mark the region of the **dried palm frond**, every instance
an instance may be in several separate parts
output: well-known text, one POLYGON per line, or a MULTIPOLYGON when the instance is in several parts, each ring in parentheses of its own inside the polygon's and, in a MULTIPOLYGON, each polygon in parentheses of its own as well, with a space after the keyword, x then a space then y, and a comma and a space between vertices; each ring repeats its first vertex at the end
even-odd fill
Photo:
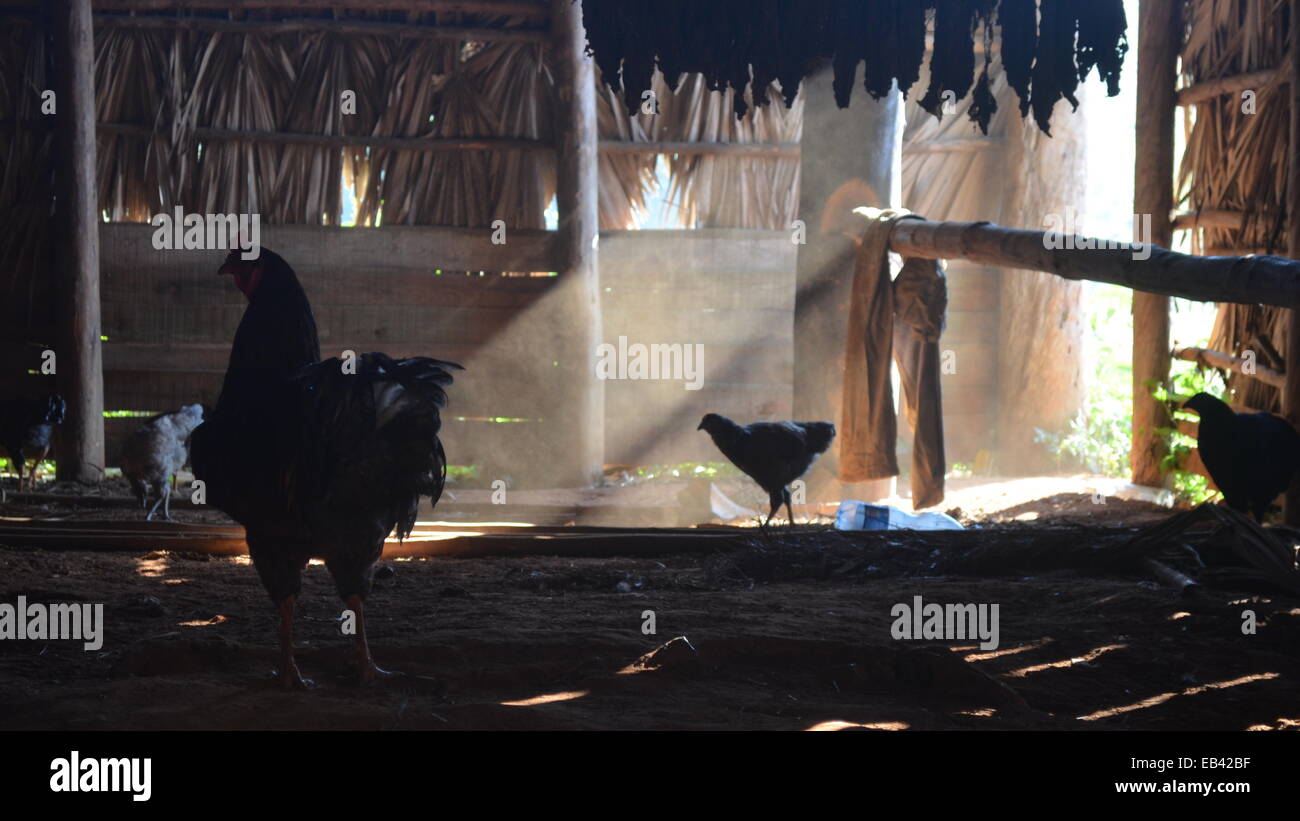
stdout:
MULTIPOLYGON (((1008 112, 1014 110, 1015 96, 995 56, 989 67, 989 93, 998 105, 988 124, 988 134, 984 136, 966 115, 966 109, 975 102, 969 98, 956 102, 951 111, 940 119, 928 114, 917 99, 906 102, 902 165, 903 175, 902 205, 931 220, 956 220, 999 219, 995 203, 989 203, 988 190, 997 183, 1001 168, 1001 152, 978 150, 972 140, 993 142, 1006 139, 1010 121, 1008 112), (935 150, 940 147, 965 148, 970 150, 935 150)), ((929 82, 923 71, 921 82, 929 82)))
MULTIPOLYGON (((774 143, 799 141, 802 125, 802 99, 791 106, 746 107, 745 116, 737 118, 733 90, 713 91, 702 74, 684 74, 676 89, 669 88, 663 74, 655 70, 650 89, 655 95, 645 103, 650 112, 627 114, 622 96, 601 83, 597 99, 600 138, 630 142, 774 143)), ((799 158, 740 157, 703 154, 677 154, 667 157, 668 197, 676 206, 677 219, 685 227, 719 227, 785 229, 797 215, 799 158)), ((645 210, 647 190, 655 184, 656 153, 632 154, 601 154, 601 225, 607 228, 630 228, 634 212, 645 210)), ((780 87, 774 82, 767 93, 780 97, 780 87)))
MULTIPOLYGON (((599 152, 599 220, 601 229, 627 229, 633 226, 636 214, 645 212, 647 207, 647 193, 656 183, 655 171, 658 155, 650 152, 636 154, 619 152, 599 152)), ((652 113, 627 114, 621 96, 601 81, 597 70, 597 127, 599 139, 627 142, 644 142, 664 139, 662 121, 657 114, 658 104, 651 107, 652 113)), ((656 102, 666 98, 671 92, 666 85, 662 74, 656 73, 652 87, 656 102)))
MULTIPOLYGON (((379 115, 379 102, 385 98, 380 85, 383 67, 388 61, 392 45, 383 38, 316 34, 301 38, 294 60, 300 68, 291 91, 282 129, 289 132, 334 135, 369 135, 379 115), (343 113, 344 92, 355 102, 355 113, 343 113)), ((343 209, 341 180, 354 184, 358 171, 368 165, 363 147, 285 146, 281 160, 281 180, 274 199, 286 209, 270 216, 276 222, 340 224, 343 209)))
MULTIPOLYGON (((96 117, 98 122, 154 124, 170 112, 169 64, 174 38, 170 33, 149 31, 133 32, 109 27, 97 40, 95 57, 96 117)), ((157 190, 170 184, 165 136, 147 140, 133 135, 101 134, 97 142, 97 185, 101 207, 112 221, 147 222, 156 211, 157 190)))
MULTIPOLYGON (((1193 212, 1219 210, 1242 213, 1241 228, 1203 228, 1192 231, 1193 250, 1199 253, 1286 253, 1285 240, 1289 134, 1289 105, 1285 86, 1276 80, 1250 90, 1252 106, 1240 95, 1225 95, 1196 105, 1186 124, 1186 147, 1178 172, 1179 204, 1193 212)), ((1290 37, 1283 0, 1188 0, 1188 38, 1181 57, 1184 85, 1279 67, 1285 63, 1290 37)), ((1284 312, 1267 306, 1225 304, 1220 306, 1209 347, 1238 355, 1248 349, 1254 351, 1262 364, 1284 369, 1285 363, 1268 361, 1271 352, 1286 351, 1284 312)), ((1232 373, 1226 376, 1238 404, 1263 410, 1279 409, 1279 390, 1242 374, 1232 373)))
POLYGON ((0 107, 15 121, 0 127, 0 220, 6 227, 0 234, 0 283, 6 306, 0 325, 0 338, 11 344, 27 339, 34 330, 47 328, 51 314, 51 280, 48 275, 53 263, 54 238, 49 228, 54 202, 52 130, 41 126, 41 92, 52 84, 47 74, 47 43, 29 27, 12 26, 0 34, 0 107))
MULTIPOLYGON (((669 158, 669 197, 678 203, 684 224, 690 227, 729 227, 779 230, 788 228, 798 211, 799 158, 758 158, 703 155, 677 155, 669 158)), ((748 108, 742 118, 735 117, 734 91, 710 91, 702 75, 695 74, 684 77, 676 92, 665 101, 660 116, 667 120, 662 129, 672 134, 671 140, 737 143, 768 142, 799 142, 802 128, 802 101, 797 99, 789 109, 779 105, 748 108)), ((774 84, 768 93, 779 97, 781 88, 774 84)))

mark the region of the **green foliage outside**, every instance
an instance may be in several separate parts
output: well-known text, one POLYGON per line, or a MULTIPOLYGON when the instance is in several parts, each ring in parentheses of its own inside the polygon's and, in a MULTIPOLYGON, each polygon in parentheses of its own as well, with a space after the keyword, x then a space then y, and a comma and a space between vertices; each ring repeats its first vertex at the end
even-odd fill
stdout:
MULTIPOLYGON (((1130 292, 1117 286, 1091 285, 1086 297, 1088 327, 1085 352, 1087 390, 1085 404, 1064 432, 1036 429, 1035 440, 1045 446, 1059 467, 1084 469, 1093 473, 1116 477, 1128 476, 1130 467, 1132 370, 1130 365, 1132 329, 1130 292)), ((1169 404, 1175 419, 1196 421, 1198 416, 1175 409, 1176 396, 1185 398, 1203 391, 1222 397, 1226 389, 1217 371, 1200 369, 1194 363, 1176 360, 1171 363, 1170 391, 1161 386, 1151 386, 1154 397, 1169 404)), ((1180 460, 1196 446, 1195 440, 1171 427, 1160 429, 1169 447, 1161 468, 1172 475, 1172 487, 1179 498, 1194 504, 1215 497, 1205 477, 1176 468, 1180 460)), ((1206 308, 1175 299, 1175 322, 1189 327, 1188 333, 1197 335, 1186 344, 1206 344, 1206 308)))

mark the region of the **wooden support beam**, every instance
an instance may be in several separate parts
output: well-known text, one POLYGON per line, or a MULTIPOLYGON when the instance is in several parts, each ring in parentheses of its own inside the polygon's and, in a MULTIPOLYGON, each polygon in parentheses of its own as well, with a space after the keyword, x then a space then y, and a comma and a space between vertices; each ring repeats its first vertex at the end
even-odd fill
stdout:
MULTIPOLYGON (((1177 60, 1182 43, 1181 0, 1141 0, 1140 6, 1135 137, 1134 213, 1145 218, 1149 214, 1152 236, 1139 238, 1167 248, 1172 235, 1169 216, 1173 207, 1174 118, 1176 102, 1177 60)), ((1164 295, 1133 293, 1132 388, 1133 392, 1131 470, 1134 484, 1162 487, 1168 480, 1160 466, 1167 447, 1158 429, 1169 426, 1168 410, 1152 396, 1152 389, 1166 384, 1169 374, 1169 299, 1164 295)))
MULTIPOLYGON (((855 95, 846 110, 837 107, 833 90, 833 72, 828 64, 804 79, 799 93, 805 98, 800 161, 798 220, 803 224, 803 237, 797 246, 794 333, 793 415, 797 419, 827 420, 842 425, 844 370, 856 248, 848 233, 860 234, 862 222, 851 213, 854 206, 896 207, 900 205, 903 119, 903 98, 896 90, 877 101, 866 94, 855 95)), ((892 495, 894 478, 845 483, 840 460, 841 436, 805 477, 810 502, 847 498, 872 500, 892 495)))
MULTIPOLYGON (((339 147, 364 147, 432 153, 460 151, 506 151, 553 152, 557 148, 554 144, 532 139, 499 137, 426 138, 359 135, 322 135, 305 133, 199 127, 191 130, 194 138, 204 141, 241 141, 277 144, 316 145, 339 147)), ((668 141, 638 142, 615 140, 600 140, 598 146, 599 152, 614 154, 642 154, 646 153, 774 158, 798 158, 800 149, 798 143, 758 143, 672 142, 668 141)), ((97 128, 101 134, 140 137, 169 137, 166 128, 125 123, 100 123, 97 128)))
POLYGON ((906 149, 905 154, 930 153, 956 153, 979 152, 989 150, 1001 150, 1005 148, 1006 140, 1001 138, 962 138, 960 139, 943 139, 915 145, 906 149))
POLYGON ((95 24, 107 28, 122 28, 171 31, 184 30, 275 35, 309 32, 329 32, 339 34, 386 36, 395 38, 487 42, 546 42, 550 36, 547 31, 540 29, 470 27, 377 22, 358 20, 319 18, 294 18, 274 20, 235 20, 211 17, 131 16, 112 14, 95 14, 95 24))
MULTIPOLYGON (((1289 254, 1294 259, 1300 259, 1300 0, 1290 0, 1289 24, 1291 45, 1288 64, 1290 80, 1290 121, 1287 200, 1288 242, 1289 254)), ((1292 425, 1300 426, 1300 307, 1293 307, 1289 313, 1288 324, 1288 335, 1284 360, 1286 367, 1286 379, 1281 396, 1284 415, 1292 425)), ((1300 474, 1297 474, 1284 496, 1284 521, 1289 526, 1300 526, 1300 474)))
POLYGON ((600 140, 599 149, 602 153, 617 154, 643 154, 647 153, 749 157, 760 158, 797 158, 800 153, 799 143, 743 143, 664 141, 654 141, 638 142, 618 140, 600 140))
POLYGON ((1246 372, 1247 360, 1215 350, 1195 347, 1174 348, 1173 358, 1197 363, 1206 366, 1229 370, 1249 376, 1271 386, 1282 388, 1285 380, 1283 373, 1262 365, 1252 363, 1250 372, 1246 372))
POLYGON ((1201 82, 1180 90, 1177 94, 1177 105, 1185 107, 1213 100, 1225 95, 1238 95, 1245 90, 1258 90, 1279 82, 1289 82, 1288 68, 1284 67, 1250 72, 1201 82))
MULTIPOLYGON (((537 140, 519 138, 485 137, 432 138, 355 135, 326 135, 258 130, 242 130, 199 127, 191 130, 194 138, 201 141, 236 141, 273 144, 314 145, 343 148, 351 147, 436 153, 463 151, 509 151, 550 152, 555 150, 553 145, 537 140)), ((100 123, 98 129, 101 134, 140 137, 157 137, 171 139, 165 128, 121 123, 100 123)))
POLYGON ((586 40, 581 5, 573 0, 552 0, 551 10, 556 97, 556 178, 558 281, 556 291, 558 317, 554 345, 560 408, 564 422, 551 445, 555 450, 555 479, 560 486, 586 486, 598 480, 604 468, 604 382, 595 376, 596 347, 603 341, 597 252, 598 232, 598 142, 593 61, 585 52, 586 40))
POLYGON ((1207 209, 1197 212, 1184 212, 1176 214, 1172 220, 1171 227, 1174 231, 1200 228, 1241 230, 1246 214, 1236 211, 1207 209))
POLYGON ((93 26, 90 0, 69 0, 56 4, 54 23, 56 115, 55 141, 57 266, 59 331, 56 357, 58 390, 67 401, 67 418, 62 427, 57 469, 58 479, 94 483, 103 478, 104 452, 103 392, 99 282, 98 207, 97 203, 93 26))
MULTIPOLYGON (((1276 305, 1284 308, 1300 304, 1300 262, 1278 256, 1192 256, 1157 247, 1150 248, 1150 257, 1141 260, 1129 244, 1090 238, 1073 238, 1074 248, 1051 248, 1054 240, 1046 231, 1005 228, 989 222, 939 222, 907 219, 898 221, 891 234, 890 249, 906 256, 967 260, 990 266, 1040 271, 1071 279, 1110 283, 1153 294, 1205 301, 1276 305)), ((1167 362, 1169 347, 1161 353, 1167 362)))
MULTIPOLYGON (((363 0, 350 5, 369 10, 390 10, 420 12, 479 14, 544 18, 549 14, 548 4, 535 0, 363 0)), ((114 11, 200 10, 240 10, 266 8, 307 10, 336 9, 350 4, 338 0, 93 0, 95 10, 114 11)))

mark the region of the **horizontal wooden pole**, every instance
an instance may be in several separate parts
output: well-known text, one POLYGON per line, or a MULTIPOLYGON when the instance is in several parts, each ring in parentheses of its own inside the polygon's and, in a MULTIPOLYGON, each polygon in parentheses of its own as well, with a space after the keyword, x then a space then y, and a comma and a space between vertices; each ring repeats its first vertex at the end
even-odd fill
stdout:
MULTIPOLYGON (((293 261, 298 271, 328 267, 337 269, 367 264, 388 269, 472 271, 545 272, 557 270, 554 231, 509 229, 505 245, 492 243, 492 229, 384 224, 382 228, 352 228, 295 224, 291 225, 262 225, 261 244, 271 248, 297 247, 308 252, 293 261), (384 248, 382 259, 376 259, 374 248, 380 242, 384 248)), ((151 245, 155 227, 146 223, 102 223, 99 230, 105 263, 127 258, 141 266, 155 269, 200 270, 215 279, 212 250, 158 250, 151 245)))
POLYGON ((940 259, 959 258, 996 266, 1041 271, 1068 279, 1106 282, 1145 292, 1203 301, 1261 304, 1290 307, 1300 304, 1300 262, 1276 256, 1193 256, 1150 245, 1146 260, 1125 244, 1110 242, 1113 247, 1079 248, 1080 241, 1104 245, 1107 241, 1072 238, 1074 248, 1048 248, 1048 232, 1007 228, 988 222, 939 222, 904 218, 894 223, 889 248, 905 256, 940 259))
MULTIPOLYGON (((358 135, 325 135, 295 132, 198 127, 191 130, 192 137, 201 141, 236 141, 296 145, 314 145, 343 148, 365 148, 421 152, 500 151, 554 152, 553 143, 533 139, 501 137, 405 137, 358 135)), ((654 142, 602 140, 597 147, 602 152, 612 154, 665 154, 710 155, 761 158, 794 158, 800 154, 799 143, 654 142)), ((97 124, 100 135, 171 139, 167 127, 111 122, 97 124)), ((23 120, 24 127, 47 128, 51 125, 43 120, 23 120)), ((0 120, 0 127, 13 128, 14 120, 0 120)))
POLYGON ((1196 228, 1210 228, 1238 230, 1242 228, 1245 215, 1241 212, 1215 209, 1208 209, 1197 212, 1185 212, 1176 214, 1172 222, 1172 230, 1184 230, 1196 228))
POLYGON ((1261 256, 1268 255, 1270 251, 1263 248, 1238 248, 1216 247, 1204 248, 1204 255, 1209 256, 1235 256, 1254 255, 1261 256))
POLYGON ((200 17, 128 16, 109 14, 95 14, 95 27, 164 30, 176 29, 233 33, 252 33, 273 35, 306 32, 329 32, 341 34, 383 36, 407 39, 449 40, 484 42, 545 42, 550 38, 547 30, 450 26, 307 18, 271 20, 234 20, 200 17))
POLYGON ((1196 362, 1203 365, 1229 370, 1249 376, 1277 388, 1283 387, 1285 379, 1284 374, 1271 368, 1257 364, 1252 365, 1255 371, 1248 373, 1244 370, 1247 360, 1214 350, 1196 347, 1184 347, 1173 350, 1173 357, 1177 359, 1196 362))
MULTIPOLYGON (((292 18, 269 20, 234 20, 216 17, 177 17, 160 15, 146 16, 97 13, 93 16, 96 29, 123 28, 142 30, 183 30, 274 35, 310 32, 327 32, 339 34, 393 37, 403 39, 444 40, 484 42, 547 42, 551 36, 546 29, 472 27, 325 18, 292 18)), ((38 19, 35 15, 10 13, 0 17, 0 24, 35 24, 38 19)))
POLYGON ((1201 82, 1178 91, 1177 104, 1181 106, 1188 106, 1212 100, 1224 95, 1237 94, 1246 90, 1257 90, 1276 82, 1288 82, 1289 78, 1284 70, 1276 68, 1245 73, 1201 82))
MULTIPOLYGON (((428 152, 485 151, 551 151, 554 147, 542 141, 518 138, 488 137, 429 138, 352 135, 323 135, 272 131, 223 129, 200 127, 192 130, 193 138, 203 141, 238 141, 277 144, 310 145, 345 148, 349 147, 428 152)), ((141 137, 156 136, 169 139, 169 135, 148 126, 120 123, 102 123, 97 127, 102 134, 141 137)))
POLYGON ((799 157, 800 147, 798 142, 776 143, 743 143, 668 141, 652 141, 640 142, 613 140, 601 140, 598 145, 600 152, 615 154, 671 154, 790 158, 799 157))
MULTIPOLYGON (((369 10, 392 10, 418 12, 485 14, 505 16, 547 17, 549 8, 546 4, 527 0, 365 0, 352 5, 369 10)), ((350 5, 339 0, 93 0, 95 10, 108 11, 188 10, 219 10, 223 11, 266 8, 285 9, 334 9, 350 5)))
POLYGON ((936 140, 917 144, 904 149, 904 153, 956 153, 975 152, 1005 148, 1006 140, 998 138, 983 139, 977 138, 968 139, 952 139, 936 140))

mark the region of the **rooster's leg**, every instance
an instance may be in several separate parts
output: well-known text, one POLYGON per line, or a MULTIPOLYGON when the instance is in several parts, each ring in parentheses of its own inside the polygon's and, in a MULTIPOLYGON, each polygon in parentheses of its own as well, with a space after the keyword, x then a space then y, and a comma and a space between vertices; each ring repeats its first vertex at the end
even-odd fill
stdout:
POLYGON ((790 492, 786 487, 782 492, 788 516, 788 526, 792 527, 795 525, 795 521, 791 505, 792 499, 790 492))
POLYGON ((391 677, 394 673, 379 668, 375 663, 369 649, 365 628, 364 607, 364 599, 358 594, 352 594, 346 600, 346 606, 355 614, 356 620, 355 649, 356 647, 360 683, 364 685, 372 683, 379 679, 391 677))
POLYGON ((293 618, 296 596, 291 595, 277 603, 281 620, 279 632, 281 661, 278 676, 281 687, 285 689, 303 689, 312 686, 312 682, 303 678, 294 660, 293 639, 293 618))
POLYGON ((36 479, 39 466, 48 454, 48 447, 43 449, 34 461, 31 470, 31 475, 29 483, 30 490, 35 491, 36 487, 36 479))

